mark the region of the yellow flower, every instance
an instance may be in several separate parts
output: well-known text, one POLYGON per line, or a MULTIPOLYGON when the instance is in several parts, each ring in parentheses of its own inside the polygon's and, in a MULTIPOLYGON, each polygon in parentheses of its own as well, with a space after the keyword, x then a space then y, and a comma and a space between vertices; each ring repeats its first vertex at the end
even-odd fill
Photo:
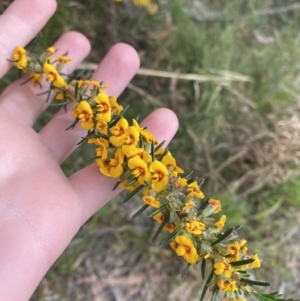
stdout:
POLYGON ((187 179, 179 177, 176 182, 175 187, 177 188, 181 188, 187 186, 187 179))
MULTIPOLYGON (((166 223, 163 228, 164 231, 169 231, 167 232, 171 233, 178 227, 178 223, 172 222, 170 223, 166 223)), ((157 221, 160 224, 164 221, 165 217, 163 213, 161 212, 157 213, 157 214, 153 216, 153 219, 157 221)))
POLYGON ((110 127, 110 131, 112 135, 109 139, 110 143, 115 146, 118 147, 122 146, 124 144, 124 140, 123 138, 125 134, 126 129, 129 127, 128 122, 125 118, 122 117, 111 129, 110 127))
POLYGON ((238 261, 239 259, 239 254, 240 246, 238 242, 237 241, 227 246, 226 253, 228 256, 229 254, 230 261, 238 261))
POLYGON ((123 107, 117 103, 117 98, 113 96, 109 96, 109 101, 111 109, 114 113, 114 114, 119 115, 123 109, 123 107))
POLYGON ((248 255, 249 260, 250 259, 254 259, 254 261, 248 265, 248 268, 259 268, 261 265, 261 260, 258 256, 258 254, 253 254, 255 255, 248 255))
POLYGON ((230 291, 237 291, 237 289, 236 282, 233 280, 225 279, 227 280, 221 279, 219 279, 217 283, 218 286, 221 290, 225 292, 230 291))
POLYGON ((82 89, 80 88, 86 89, 88 88, 91 82, 90 80, 79 80, 78 79, 77 84, 78 89, 82 89))
POLYGON ((142 152, 143 150, 142 148, 138 148, 136 147, 138 143, 139 139, 139 133, 137 129, 135 127, 131 126, 126 129, 124 134, 122 138, 123 142, 122 149, 126 156, 126 157, 130 157, 137 154, 142 152))
POLYGON ((76 108, 74 108, 72 113, 73 117, 74 117, 80 120, 81 124, 81 127, 86 130, 91 130, 94 126, 93 115, 93 111, 90 105, 87 101, 81 101, 76 108))
MULTIPOLYGON (((124 154, 121 149, 117 149, 114 154, 114 156, 111 160, 104 159, 104 155, 102 159, 96 159, 96 164, 100 167, 100 171, 106 176, 116 178, 118 178, 123 174, 124 170, 122 165, 124 161, 124 154)), ((105 148, 102 149, 105 150, 105 148)))
MULTIPOLYGON (((106 147, 103 146, 96 149, 96 162, 98 165, 100 167, 102 163, 101 161, 106 160, 108 156, 108 151, 106 147)), ((96 138, 92 138, 90 139, 94 139, 96 138)))
POLYGON ((136 6, 147 6, 150 2, 152 0, 132 0, 132 3, 136 6))
POLYGON ((160 224, 164 221, 165 217, 163 213, 161 212, 160 212, 153 216, 153 219, 159 223, 160 224))
POLYGON ((103 120, 103 119, 98 116, 97 115, 96 122, 96 127, 95 125, 96 130, 97 130, 102 133, 107 135, 108 131, 108 127, 107 122, 103 120))
POLYGON ((159 201, 154 198, 155 197, 149 196, 145 196, 144 195, 143 200, 145 203, 146 204, 147 204, 155 208, 160 208, 160 204, 159 201))
POLYGON ((199 235, 204 231, 207 229, 205 225, 206 224, 200 223, 202 222, 197 221, 194 219, 191 220, 185 224, 185 230, 189 233, 193 234, 194 235, 199 235))
POLYGON ((138 178, 138 182, 141 184, 144 184, 145 180, 147 182, 151 180, 151 174, 146 163, 137 155, 132 157, 128 160, 128 167, 132 170, 131 173, 135 178, 138 178))
POLYGON ((219 200, 211 199, 210 199, 208 203, 209 203, 210 206, 215 207, 214 212, 215 214, 220 212, 221 210, 221 204, 219 200))
POLYGON ((119 185, 120 187, 130 191, 132 191, 136 189, 140 186, 142 185, 138 182, 135 182, 135 183, 129 186, 125 186, 130 182, 127 180, 122 181, 119 185))
POLYGON ((68 87, 64 80, 59 74, 55 67, 47 62, 43 65, 43 72, 45 73, 47 77, 47 81, 57 88, 61 88, 68 89, 68 87))
POLYGON ((168 183, 169 180, 168 175, 168 171, 164 164, 159 161, 156 160, 152 162, 149 168, 150 172, 152 173, 152 177, 151 180, 152 184, 151 187, 157 192, 159 192, 163 190, 168 183))
POLYGON ((217 220, 216 220, 214 224, 217 229, 217 230, 221 231, 223 228, 226 221, 226 217, 227 216, 223 215, 217 220))
POLYGON ((27 65, 27 60, 26 51, 23 47, 19 46, 16 46, 14 50, 13 55, 12 57, 15 62, 16 67, 19 69, 23 69, 25 72, 24 68, 25 69, 27 65))
POLYGON ((163 226, 163 230, 168 231, 170 233, 171 233, 176 229, 178 228, 178 223, 173 222, 171 223, 166 223, 164 227, 163 226))
POLYGON ((43 78, 43 74, 41 73, 39 73, 33 72, 31 76, 31 82, 34 87, 35 87, 41 84, 42 78, 43 78))
POLYGON ((95 101, 97 104, 97 110, 99 114, 98 116, 104 120, 104 121, 109 122, 111 119, 111 109, 109 101, 109 99, 106 93, 102 92, 101 92, 96 96, 95 101))
POLYGON ((243 239, 242 240, 241 239, 239 243, 240 249, 244 254, 247 252, 248 248, 247 249, 246 244, 247 240, 243 239))
POLYGON ((111 176, 112 177, 117 178, 121 176, 123 172, 123 169, 122 164, 124 161, 124 154, 122 150, 121 149, 117 149, 114 155, 114 158, 110 160, 109 164, 110 164, 111 167, 109 171, 111 176))
POLYGON ((148 13, 151 15, 155 14, 157 12, 158 8, 158 4, 156 3, 150 3, 147 8, 148 13))
POLYGON ((173 156, 172 156, 170 152, 167 152, 167 153, 163 158, 161 161, 171 172, 175 171, 177 173, 184 173, 184 171, 176 165, 176 161, 173 156))
POLYGON ((50 47, 48 47, 45 52, 48 57, 50 56, 56 52, 56 48, 52 46, 50 47))
POLYGON ((178 256, 183 256, 186 261, 192 265, 196 263, 199 259, 199 256, 195 247, 191 239, 187 237, 182 235, 178 235, 177 237, 176 235, 175 241, 171 242, 170 245, 175 251, 178 256))
POLYGON ((232 273, 232 270, 231 265, 224 260, 223 261, 219 261, 215 262, 214 267, 215 270, 214 271, 215 274, 218 275, 224 274, 224 276, 228 278, 231 277, 232 273))
POLYGON ((147 151, 143 150, 143 151, 139 153, 140 158, 148 164, 151 163, 152 159, 152 157, 147 151))
POLYGON ((197 181, 195 181, 189 184, 187 189, 188 195, 189 197, 193 197, 197 198, 202 199, 204 198, 204 194, 203 193, 199 187, 197 181))
POLYGON ((131 120, 133 121, 133 126, 139 131, 140 135, 144 138, 146 142, 151 143, 153 142, 156 146, 157 142, 155 138, 151 133, 150 131, 144 128, 141 128, 138 123, 135 119, 131 120))
POLYGON ((63 56, 59 56, 55 59, 61 64, 68 64, 73 60, 65 55, 61 55, 63 56))
POLYGON ((193 209, 196 208, 196 205, 194 201, 192 200, 188 201, 187 201, 182 208, 182 212, 185 213, 189 211, 191 210, 189 209, 193 209))
POLYGON ((98 138, 89 138, 87 141, 87 143, 92 144, 99 145, 103 147, 107 148, 109 147, 109 143, 108 140, 105 139, 100 137, 96 137, 98 138))

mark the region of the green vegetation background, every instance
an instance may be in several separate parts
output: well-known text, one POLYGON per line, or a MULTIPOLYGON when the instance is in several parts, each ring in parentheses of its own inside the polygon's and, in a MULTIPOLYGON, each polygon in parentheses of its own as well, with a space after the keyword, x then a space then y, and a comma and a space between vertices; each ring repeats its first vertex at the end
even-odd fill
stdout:
MULTIPOLYGON (((141 67, 152 70, 153 76, 137 75, 118 101, 124 105, 130 103, 129 116, 143 118, 151 111, 162 106, 172 109, 180 119, 180 128, 170 147, 179 165, 186 170, 193 170, 195 175, 205 179, 204 190, 206 195, 221 199, 228 226, 243 225, 241 235, 248 239, 250 248, 254 253, 258 252, 263 259, 263 270, 255 275, 259 278, 273 282, 273 289, 278 290, 284 282, 292 286, 294 269, 289 264, 299 248, 294 234, 298 232, 300 196, 298 169, 300 131, 299 127, 300 37, 300 2, 288 0, 240 1, 194 0, 159 0, 159 11, 151 17, 145 10, 133 7, 128 0, 118 4, 111 1, 69 1, 59 0, 57 12, 44 29, 40 47, 48 47, 64 32, 70 30, 80 31, 90 39, 93 49, 86 61, 98 63, 112 45, 118 42, 126 42, 135 47, 141 57, 141 67), (178 74, 202 75, 201 80, 178 79, 178 74), (169 78, 160 77, 156 70, 169 71, 169 78)), ((123 206, 122 196, 113 200, 86 223, 61 257, 47 274, 31 300, 197 300, 202 284, 196 267, 182 283, 179 278, 184 264, 167 248, 160 249, 150 241, 156 225, 144 215, 134 220, 129 218, 141 205, 140 199, 135 199, 123 206)), ((86 145, 78 149, 62 165, 67 176, 91 162, 92 152, 86 145)), ((35 126, 38 131, 51 117, 55 110, 51 109, 41 116, 35 126)), ((2 88, 12 79, 13 72, 0 82, 2 88)), ((4 1, 1 10, 11 1, 4 1)), ((293 295, 293 288, 286 292, 293 295)))

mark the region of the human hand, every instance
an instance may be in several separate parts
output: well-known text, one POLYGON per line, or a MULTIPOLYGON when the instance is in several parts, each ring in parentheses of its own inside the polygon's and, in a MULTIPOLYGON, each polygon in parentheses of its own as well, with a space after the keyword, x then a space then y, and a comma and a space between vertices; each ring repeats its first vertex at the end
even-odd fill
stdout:
MULTIPOLYGON (((38 134, 31 128, 38 115, 48 107, 43 97, 36 96, 39 91, 29 85, 19 86, 24 77, 8 86, 0 97, 0 246, 0 292, 1 300, 28 300, 46 272, 67 246, 82 224, 88 219, 119 191, 111 191, 116 181, 102 176, 94 163, 67 178, 59 166, 75 148, 76 144, 85 133, 79 125, 72 130, 64 131, 73 121, 71 114, 60 111, 38 134)), ((0 76, 4 75, 12 65, 6 60, 10 58, 16 45, 26 45, 44 25, 57 8, 54 0, 16 0, 0 17, 0 76)), ((124 43, 114 46, 100 64, 92 77, 108 85, 107 94, 118 96, 125 88, 139 67, 139 59, 134 49, 124 43)), ((79 33, 70 32, 63 35, 54 45, 61 54, 68 51, 73 60, 71 64, 65 67, 64 72, 72 72, 90 51, 90 45, 87 39, 79 33)), ((168 143, 175 133, 178 125, 176 115, 167 109, 159 109, 148 116, 143 123, 156 137, 158 141, 164 140, 168 143)))

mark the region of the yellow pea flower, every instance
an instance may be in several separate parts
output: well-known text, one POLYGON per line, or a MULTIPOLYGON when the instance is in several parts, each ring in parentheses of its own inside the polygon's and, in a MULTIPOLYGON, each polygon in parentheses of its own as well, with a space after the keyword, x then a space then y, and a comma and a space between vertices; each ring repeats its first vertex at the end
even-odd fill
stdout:
POLYGON ((110 168, 109 172, 111 177, 117 178, 121 176, 122 175, 124 171, 122 165, 122 164, 124 161, 124 154, 122 150, 121 148, 117 149, 114 155, 114 158, 109 161, 110 168))
POLYGON ((124 139, 123 138, 125 134, 126 129, 129 127, 128 121, 124 118, 122 117, 111 129, 110 127, 110 131, 112 135, 113 136, 110 136, 109 140, 112 145, 117 147, 121 147, 124 143, 124 139))
POLYGON ((97 110, 99 114, 98 116, 102 118, 104 121, 109 122, 111 119, 111 109, 109 101, 109 99, 106 93, 102 92, 101 92, 96 96, 95 101, 97 105, 97 110))
POLYGON ((215 213, 215 214, 220 212, 221 210, 221 204, 219 200, 214 199, 210 199, 208 203, 209 203, 209 205, 215 208, 213 213, 215 213))
POLYGON ((197 181, 195 181, 193 182, 188 185, 187 192, 189 197, 193 197, 197 198, 202 199, 205 197, 203 193, 199 187, 197 181))
POLYGON ((227 246, 226 253, 226 254, 230 256, 229 257, 230 261, 237 261, 239 260, 239 256, 240 246, 238 242, 237 241, 227 246))
POLYGON ((217 230, 221 231, 223 228, 226 221, 226 217, 227 216, 223 215, 217 220, 216 220, 214 224, 217 229, 217 230))
POLYGON ((44 74, 40 73, 33 72, 31 76, 31 82, 34 87, 36 87, 40 85, 43 77, 43 75, 44 74))
POLYGON ((23 69, 25 72, 25 69, 27 65, 27 60, 26 51, 23 47, 19 46, 16 46, 14 50, 12 58, 15 62, 16 67, 19 69, 23 69))
POLYGON ((61 88, 68 89, 68 85, 66 84, 64 80, 59 74, 55 67, 47 62, 43 64, 43 71, 46 75, 47 79, 47 81, 57 88, 61 88))
POLYGON ((233 280, 225 279, 227 280, 221 279, 219 279, 217 283, 218 286, 221 290, 225 292, 230 291, 237 291, 237 289, 236 282, 233 280))
POLYGON ((109 102, 112 112, 114 112, 114 114, 119 115, 123 109, 123 107, 122 106, 118 104, 117 99, 117 98, 113 96, 109 96, 109 102))
POLYGON ((248 248, 246 245, 247 241, 248 240, 242 239, 239 241, 240 250, 245 254, 247 252, 248 248))
POLYGON ((163 158, 161 161, 169 170, 173 172, 174 170, 177 173, 184 173, 184 171, 176 165, 176 161, 173 156, 172 156, 170 152, 167 152, 167 153, 163 158))
POLYGON ((45 52, 48 57, 52 55, 57 51, 55 47, 51 46, 47 48, 45 52))
POLYGON ((222 261, 216 261, 214 264, 214 272, 217 276, 218 275, 224 274, 225 277, 230 278, 232 274, 232 269, 231 265, 224 260, 222 261))
POLYGON ((175 251, 178 256, 183 256, 186 261, 192 265, 196 263, 199 259, 199 256, 195 247, 191 239, 183 235, 178 235, 173 242, 170 243, 170 245, 175 251))
POLYGON ((97 116, 96 121, 96 127, 95 125, 96 130, 97 130, 102 133, 107 135, 108 131, 108 125, 106 121, 104 121, 101 117, 97 116))
POLYGON ((151 187, 157 192, 159 192, 163 190, 168 183, 169 179, 168 175, 168 171, 164 164, 159 161, 156 160, 152 162, 149 168, 150 172, 152 173, 151 182, 152 182, 151 187))
POLYGON ((195 220, 196 219, 193 219, 191 220, 185 224, 185 230, 189 233, 193 234, 194 235, 199 235, 204 231, 207 229, 206 225, 200 222, 195 220))
POLYGON ((153 197, 148 195, 149 196, 145 196, 144 195, 143 200, 145 203, 146 204, 147 204, 155 208, 160 208, 160 202, 158 200, 153 197))
MULTIPOLYGON (((163 228, 163 230, 168 232, 171 233, 177 228, 178 228, 178 223, 172 222, 170 223, 166 223, 163 228)), ((153 219, 157 221, 160 224, 164 221, 165 217, 163 213, 161 212, 157 213, 157 214, 153 216, 153 219)))
POLYGON ((176 189, 177 188, 181 188, 184 187, 188 185, 187 183, 187 179, 179 177, 178 178, 175 184, 176 189))
POLYGON ((55 59, 61 64, 68 64, 73 60, 65 55, 61 55, 63 56, 59 56, 55 59))
POLYGON ((189 211, 191 210, 189 209, 193 209, 197 208, 197 207, 194 201, 192 200, 188 201, 184 204, 184 205, 181 210, 183 212, 181 213, 185 213, 189 211))
POLYGON ((146 163, 137 155, 132 157, 128 160, 128 167, 132 170, 131 173, 135 178, 138 178, 138 182, 143 185, 145 181, 150 181, 151 179, 151 174, 146 163))
POLYGON ((253 254, 255 255, 248 255, 248 258, 254 259, 254 261, 248 265, 248 268, 259 268, 261 265, 261 260, 258 256, 258 254, 253 254))
POLYGON ((77 118, 79 119, 81 123, 81 127, 86 130, 91 130, 94 126, 93 115, 93 111, 90 105, 87 101, 81 101, 76 108, 73 109, 72 113, 73 117, 77 118))

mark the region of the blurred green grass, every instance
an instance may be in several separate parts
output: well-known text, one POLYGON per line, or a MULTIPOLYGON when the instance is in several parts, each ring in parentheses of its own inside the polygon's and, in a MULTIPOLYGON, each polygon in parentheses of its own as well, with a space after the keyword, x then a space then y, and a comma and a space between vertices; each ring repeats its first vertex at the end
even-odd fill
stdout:
MULTIPOLYGON (((194 174, 205 179, 204 190, 207 195, 221 198, 228 226, 244 224, 241 234, 247 238, 252 249, 259 252, 267 266, 265 276, 269 277, 270 266, 275 266, 284 278, 289 276, 282 250, 289 243, 285 241, 280 244, 282 237, 292 229, 297 220, 300 203, 299 177, 297 173, 299 155, 296 142, 285 138, 298 130, 296 117, 299 112, 299 42, 300 9, 298 1, 285 0, 245 1, 207 1, 161 0, 158 13, 149 17, 144 10, 132 7, 129 0, 119 5, 109 1, 67 1, 59 0, 57 12, 44 29, 40 47, 44 48, 52 44, 64 32, 71 30, 80 31, 90 39, 93 49, 86 61, 98 63, 112 45, 118 42, 130 43, 139 53, 142 67, 154 70, 160 70, 183 74, 200 74, 207 78, 203 82, 138 75, 133 79, 131 87, 125 90, 119 100, 123 105, 130 104, 129 117, 144 117, 161 104, 173 110, 179 118, 180 129, 169 147, 180 166, 187 170, 194 170, 194 174), (249 77, 252 81, 243 81, 243 76, 249 77), (278 121, 285 121, 284 126, 279 127, 278 121)), ((153 223, 142 218, 133 221, 129 218, 139 205, 139 199, 133 200, 131 204, 121 205, 122 196, 114 200, 102 209, 84 225, 70 246, 45 277, 32 300, 52 300, 50 296, 56 296, 60 300, 95 300, 88 284, 71 285, 86 276, 93 274, 93 269, 86 266, 88 261, 84 255, 84 265, 73 263, 84 254, 96 263, 105 265, 110 256, 118 256, 121 249, 125 268, 129 255, 136 254, 136 267, 147 266, 147 261, 151 262, 153 271, 164 266, 172 280, 165 292, 171 296, 171 292, 177 284, 174 271, 180 270, 180 263, 175 256, 167 251, 158 251, 149 239, 153 230, 153 223), (105 228, 110 229, 99 237, 98 231, 105 228), (157 257, 162 261, 161 266, 156 266, 157 257)), ((61 165, 68 176, 90 163, 91 151, 89 147, 80 147, 61 165)), ((56 113, 53 109, 44 113, 36 123, 36 129, 40 128, 56 113)), ((10 75, 0 82, 3 88, 14 75, 10 75)), ((191 300, 195 294, 194 290, 189 296, 191 300)), ((176 300, 172 299, 148 299, 153 300, 176 300)), ((111 265, 111 274, 115 268, 111 265)))

